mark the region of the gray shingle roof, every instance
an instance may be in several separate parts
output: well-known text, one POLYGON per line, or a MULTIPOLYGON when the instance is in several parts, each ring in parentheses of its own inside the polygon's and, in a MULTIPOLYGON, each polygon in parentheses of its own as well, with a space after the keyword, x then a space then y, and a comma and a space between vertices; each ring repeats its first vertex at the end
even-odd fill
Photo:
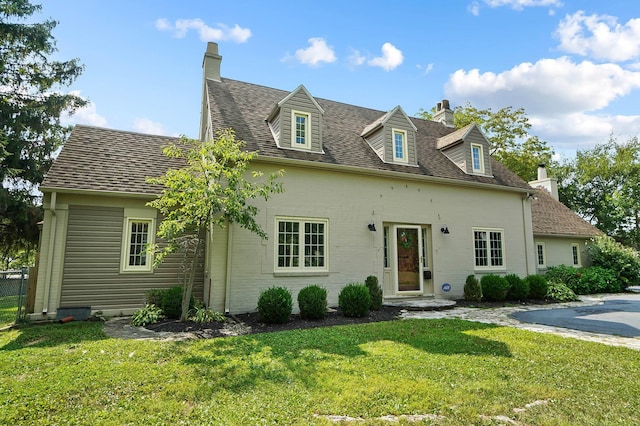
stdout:
POLYGON ((580 217, 576 213, 560 202, 555 199, 544 189, 538 188, 535 193, 535 197, 532 201, 531 207, 532 211, 533 234, 541 236, 556 236, 579 237, 587 238, 603 234, 602 232, 580 217))

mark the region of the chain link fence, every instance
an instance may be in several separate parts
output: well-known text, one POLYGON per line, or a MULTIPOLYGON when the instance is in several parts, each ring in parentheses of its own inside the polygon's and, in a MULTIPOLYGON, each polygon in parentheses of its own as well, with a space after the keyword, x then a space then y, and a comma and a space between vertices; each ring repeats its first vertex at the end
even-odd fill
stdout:
POLYGON ((0 329, 10 325, 19 321, 26 315, 25 308, 28 279, 28 268, 23 268, 19 270, 0 271, 0 329))

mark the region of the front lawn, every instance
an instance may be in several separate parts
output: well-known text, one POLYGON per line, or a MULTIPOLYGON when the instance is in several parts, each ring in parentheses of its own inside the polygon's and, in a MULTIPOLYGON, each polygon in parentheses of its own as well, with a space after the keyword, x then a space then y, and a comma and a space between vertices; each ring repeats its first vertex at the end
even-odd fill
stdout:
POLYGON ((330 415, 364 419, 364 424, 390 424, 383 416, 408 424, 412 420, 429 424, 499 424, 501 415, 523 424, 640 424, 640 375, 638 351, 521 330, 458 320, 425 320, 421 319, 311 329, 184 342, 125 341, 105 337, 100 323, 74 323, 27 327, 0 333, 0 424, 214 424, 237 425, 272 424, 334 424, 330 415))
POLYGON ((18 308, 18 295, 14 296, 8 296, 0 297, 0 328, 5 327, 15 322, 17 316, 18 308))

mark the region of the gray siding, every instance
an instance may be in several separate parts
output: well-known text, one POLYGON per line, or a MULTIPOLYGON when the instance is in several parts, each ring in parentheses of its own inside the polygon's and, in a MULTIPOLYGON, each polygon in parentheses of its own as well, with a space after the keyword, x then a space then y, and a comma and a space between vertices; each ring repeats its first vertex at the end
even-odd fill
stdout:
POLYGON ((478 144, 483 146, 483 151, 485 175, 491 176, 492 174, 489 149, 490 150, 485 138, 474 128, 467 136, 464 141, 464 143, 460 146, 464 148, 464 153, 466 161, 467 168, 466 173, 473 173, 473 167, 471 155, 471 144, 478 144))
POLYGON ((280 139, 281 134, 280 127, 281 120, 280 119, 280 115, 276 115, 274 119, 270 124, 275 136, 276 140, 279 145, 283 144, 282 143, 280 139))
POLYGON ((295 95, 288 99, 286 103, 281 106, 280 117, 280 146, 285 147, 291 147, 292 121, 292 110, 308 113, 311 115, 311 124, 310 128, 311 142, 311 151, 316 152, 323 152, 322 139, 322 114, 316 107, 310 98, 301 89, 295 95))
MULTIPOLYGON (((182 255, 173 253, 152 273, 120 273, 120 266, 124 213, 124 208, 114 208, 72 205, 69 208, 68 226, 60 303, 60 307, 89 306, 95 310, 136 308, 143 305, 145 292, 153 288, 166 288, 182 284, 180 270, 182 255)), ((195 298, 203 298, 203 269, 200 261, 201 266, 197 272, 194 291, 195 298)))
POLYGON ((467 173, 467 167, 465 166, 469 163, 466 162, 470 160, 470 155, 468 156, 469 160, 465 154, 465 143, 460 143, 442 152, 448 157, 448 158, 460 168, 467 173))
POLYGON ((393 162, 393 148, 392 129, 394 128, 406 131, 407 135, 408 165, 417 165, 416 144, 416 139, 415 132, 403 115, 403 114, 397 111, 386 121, 383 132, 384 134, 385 154, 384 154, 386 162, 393 162))
POLYGON ((383 129, 381 129, 367 137, 366 140, 379 157, 384 161, 385 160, 384 153, 385 148, 384 139, 384 133, 383 129))

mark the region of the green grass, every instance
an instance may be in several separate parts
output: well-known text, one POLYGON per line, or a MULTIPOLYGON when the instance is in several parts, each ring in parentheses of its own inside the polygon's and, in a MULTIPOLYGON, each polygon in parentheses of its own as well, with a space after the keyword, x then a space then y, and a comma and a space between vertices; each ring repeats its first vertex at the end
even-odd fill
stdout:
POLYGON ((433 414, 442 416, 438 424, 498 424, 494 416, 507 416, 521 424, 552 425, 640 424, 640 375, 638 351, 521 330, 458 320, 407 320, 183 342, 157 342, 110 339, 103 334, 101 323, 75 323, 32 326, 0 333, 0 424, 210 424, 241 425, 272 424, 334 424, 324 416, 343 415, 365 419, 364 424, 390 424, 379 419, 384 415, 433 414), (547 401, 520 412, 513 411, 539 400, 547 401))
POLYGON ((15 322, 17 316, 18 306, 18 296, 5 296, 0 298, 0 328, 5 327, 15 322))

